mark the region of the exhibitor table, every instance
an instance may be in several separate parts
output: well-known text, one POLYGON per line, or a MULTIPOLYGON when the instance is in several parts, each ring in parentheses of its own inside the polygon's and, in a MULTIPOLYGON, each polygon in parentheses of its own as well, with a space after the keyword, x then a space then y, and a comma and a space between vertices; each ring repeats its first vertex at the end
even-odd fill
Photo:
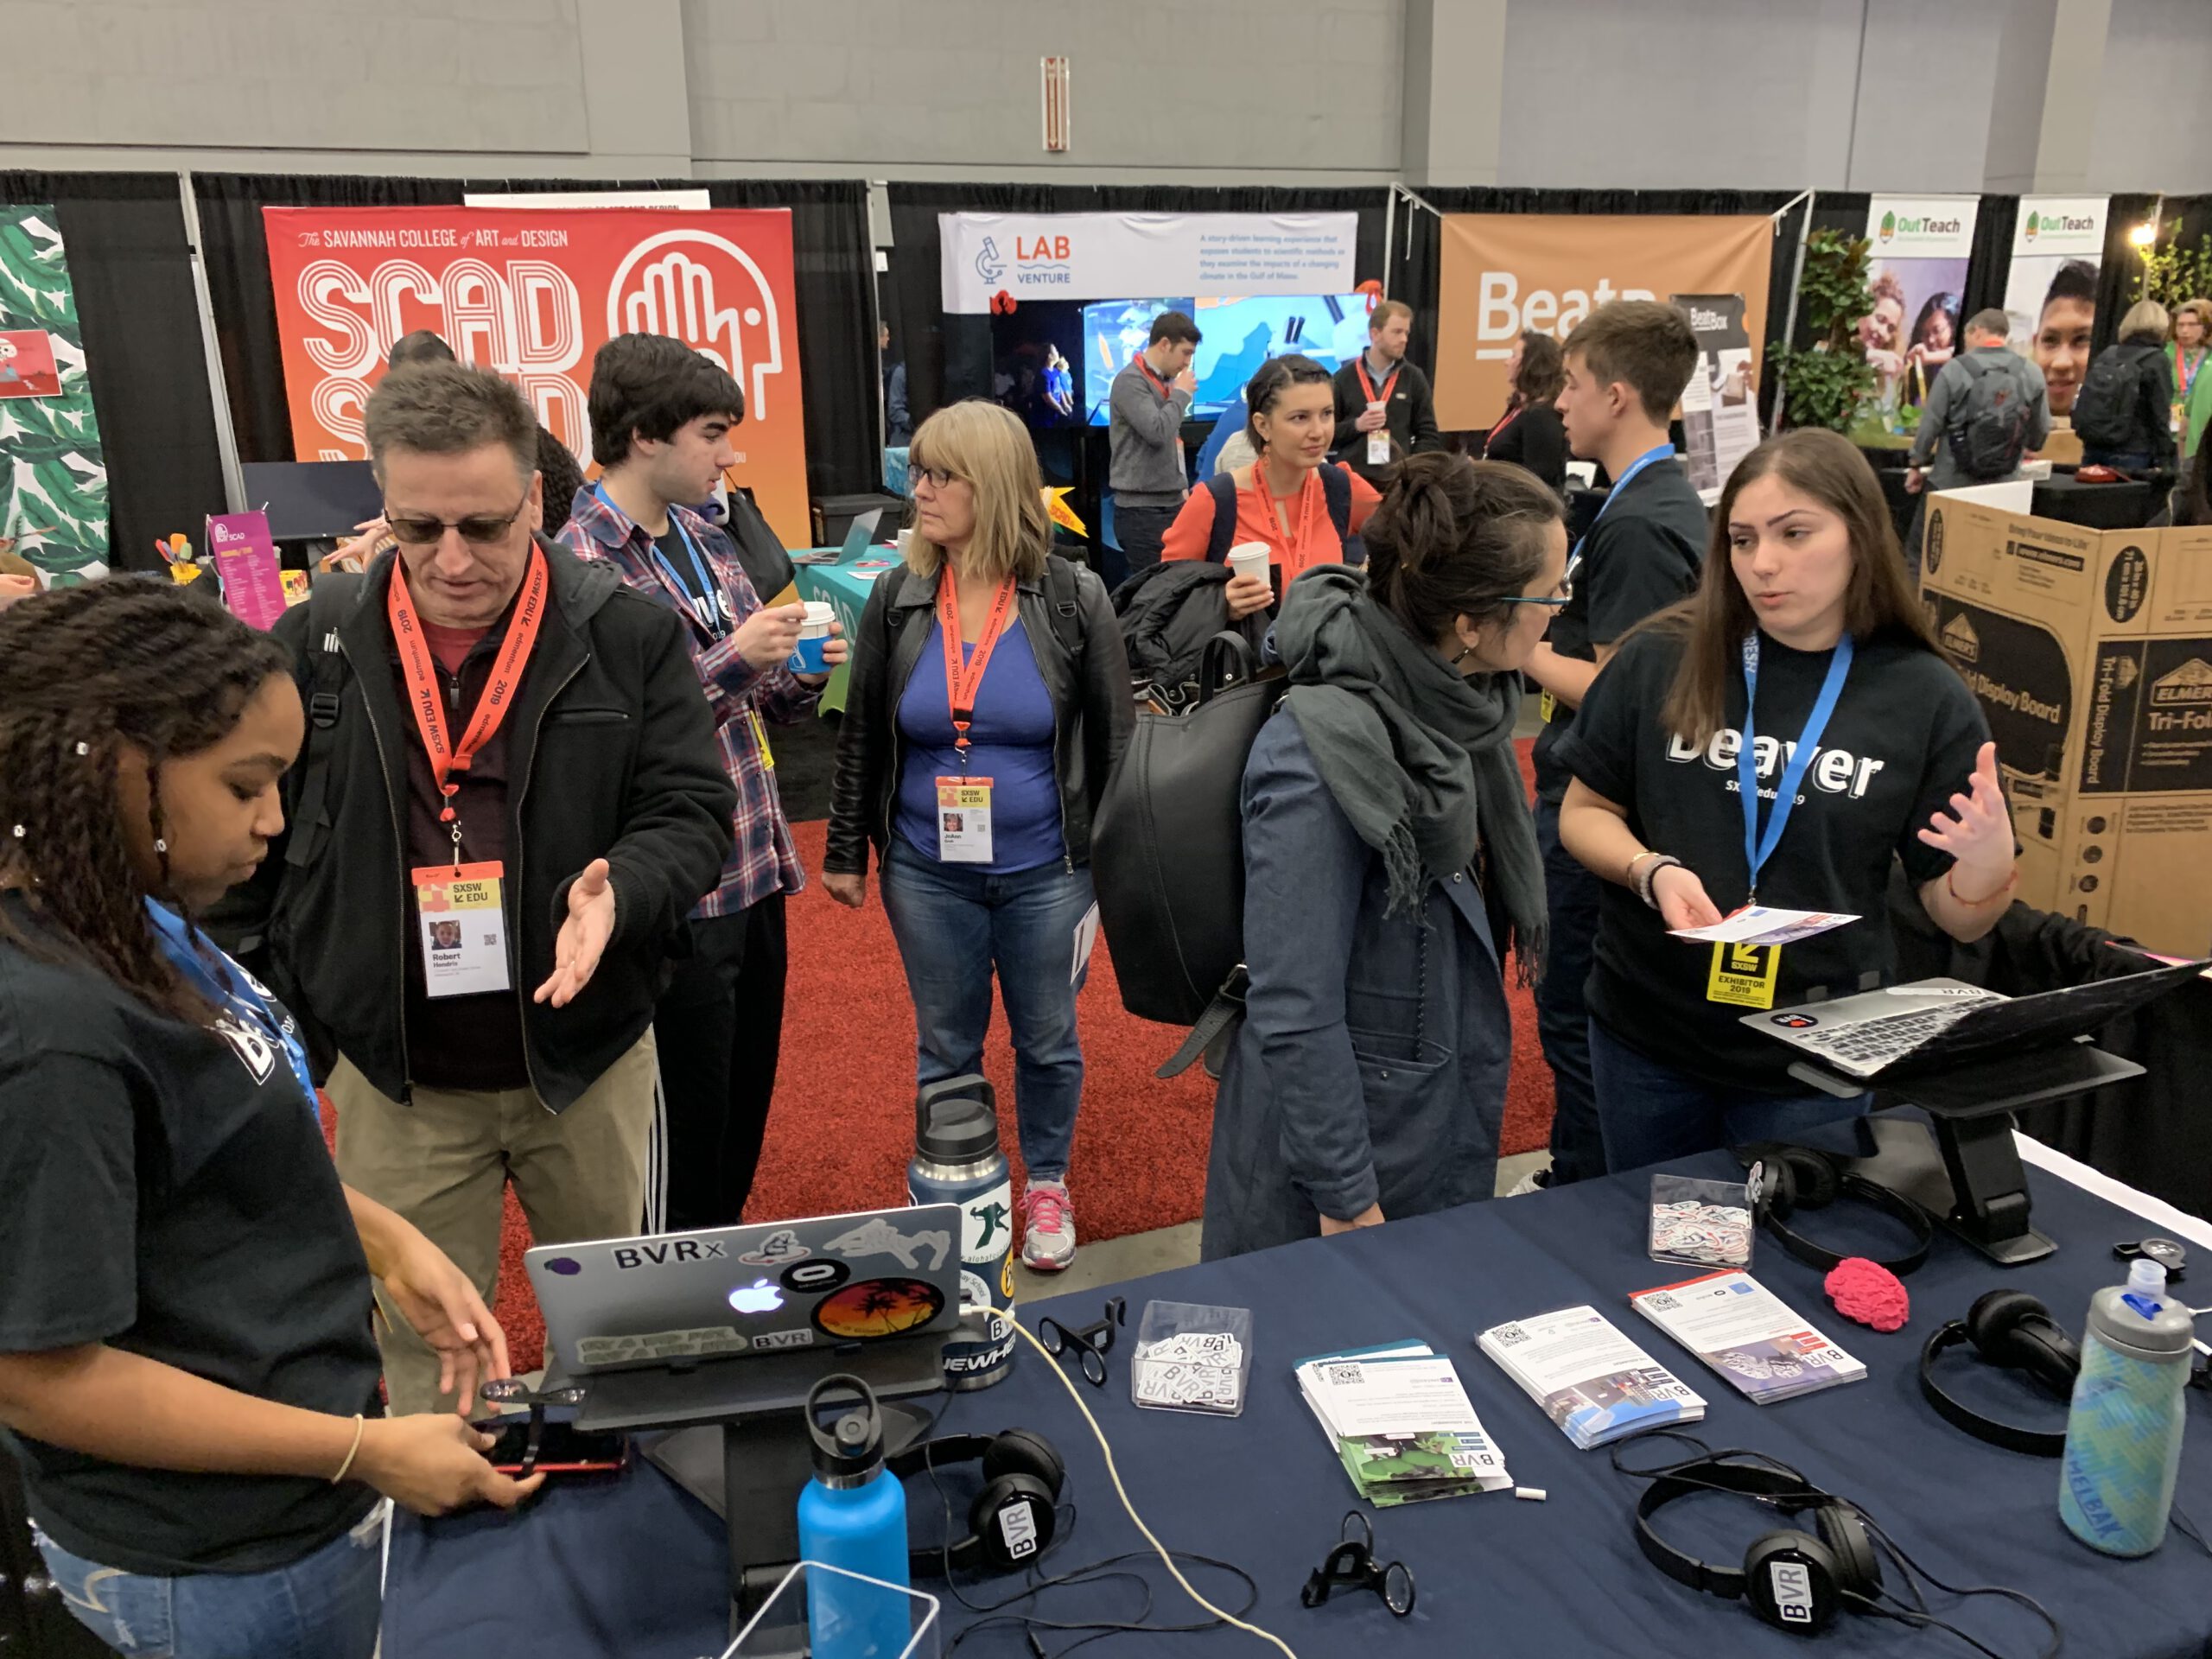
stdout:
MULTIPOLYGON (((872 584, 898 562, 896 548, 872 543, 849 559, 837 548, 812 550, 815 556, 828 556, 828 563, 797 564, 796 582, 802 600, 830 603, 849 643, 855 639, 872 584)), ((849 679, 849 667, 842 665, 833 671, 818 702, 818 711, 842 713, 849 679)))
POLYGON ((2158 482, 2145 479, 2126 479, 2106 483, 2082 483, 2069 473, 2054 472, 2051 477, 2034 483, 2032 511, 2035 516, 2061 520, 2097 531, 2140 528, 2159 512, 2164 502, 2164 492, 2158 482))
MULTIPOLYGON (((2063 1628, 2066 1653, 2108 1659, 2196 1659, 2212 1636, 2212 1559, 2177 1530, 2156 1555, 2127 1562, 2094 1554, 2066 1534, 2056 1515, 2058 1464, 1986 1446, 1939 1421, 1917 1394, 1915 1363, 1926 1334, 1997 1286, 2034 1293, 2075 1333, 2093 1290, 2124 1276, 2112 1246, 2153 1232, 2196 1232, 2184 1296, 2212 1272, 2211 1233, 2069 1161, 2044 1152, 2029 1175, 2037 1222, 2061 1247, 2043 1262, 2005 1271, 1942 1234, 1924 1268, 1909 1277, 1910 1323, 1886 1337, 1843 1320, 1821 1292, 1820 1277, 1761 1235, 1751 1272, 1869 1369, 1866 1381, 1762 1409, 1630 1312, 1626 1294, 1693 1275, 1644 1257, 1648 1171, 1450 1211, 1121 1285, 1130 1319, 1103 1391, 1077 1385, 1109 1436, 1132 1499, 1165 1544, 1231 1559, 1257 1579, 1262 1598, 1249 1617, 1308 1659, 1328 1656, 1805 1655, 1802 1639, 1762 1624, 1741 1605, 1690 1592, 1658 1574, 1638 1554, 1630 1520, 1640 1484, 1614 1472, 1604 1452, 1581 1452, 1475 1346, 1476 1332, 1503 1319, 1587 1300, 1711 1402, 1700 1435, 1712 1447, 1756 1447, 1864 1506, 1915 1558, 1952 1584, 2008 1586, 2036 1596, 2063 1628), (1373 1595, 1340 1595, 1308 1611, 1298 1592, 1354 1503, 1348 1481, 1296 1391, 1293 1364, 1318 1351, 1418 1337, 1452 1357, 1518 1483, 1548 1491, 1541 1503, 1501 1492, 1371 1513, 1379 1560, 1403 1560, 1420 1585, 1414 1615, 1395 1620, 1373 1595), (1127 1342, 1149 1298, 1242 1306, 1254 1313, 1254 1361, 1247 1411, 1234 1421, 1136 1409, 1128 1400, 1127 1342), (2130 1200, 2135 1214, 2075 1182, 2130 1200)), ((396 1522, 391 1545, 384 1650, 416 1659, 475 1659, 490 1651, 551 1659, 687 1659, 722 1651, 726 1577, 720 1522, 647 1465, 606 1487, 550 1490, 524 1512, 396 1522)), ((1077 1520, 1047 1570, 1063 1570, 1141 1546, 1115 1496, 1096 1444, 1039 1354, 1026 1346, 1006 1384, 950 1399, 939 1433, 1040 1430, 1065 1456, 1077 1520)), ((1669 1506, 1664 1535, 1709 1561, 1738 1563, 1750 1541, 1783 1520, 1718 1494, 1669 1506)), ((2037 1427, 2063 1427, 2065 1408, 2018 1377, 1953 1355, 1945 1381, 1978 1408, 2037 1427)), ((1935 1611, 2012 1659, 2044 1651, 2042 1624, 2008 1601, 1936 1599, 1935 1611)), ((1967 1654, 1955 1637, 1847 1615, 1818 1643, 1823 1655, 1967 1654)), ((2212 1407, 2192 1390, 2178 1503, 2212 1522, 2212 1407)), ((1271 1652, 1240 1632, 1107 1637, 1102 1651, 1173 1656, 1271 1652)), ((1841 1205, 1796 1218, 1821 1243, 1879 1252, 1896 1224, 1841 1205)), ((1045 1618, 1133 1617, 1128 1586, 1050 1592, 1045 1618)), ((1021 1319, 1096 1320, 1103 1292, 1024 1306, 1021 1319)), ((933 1542, 944 1522, 927 1480, 906 1486, 914 1538, 933 1542)), ((976 1656, 1028 1654, 1020 1628, 1000 1625, 963 1644, 976 1656)), ((1190 1623, 1194 1610, 1153 1562, 1156 1620, 1190 1623)), ((1732 1160, 1715 1154, 1668 1167, 1710 1177, 1734 1172, 1732 1160)), ((999 1599, 1014 1580, 963 1580, 971 1600, 999 1599)), ((947 1480, 962 1517, 973 1487, 972 1465, 947 1480)), ((1242 1592, 1210 1572, 1200 1586, 1233 1609, 1242 1592)), ((946 1598, 947 1641, 974 1617, 946 1598)))

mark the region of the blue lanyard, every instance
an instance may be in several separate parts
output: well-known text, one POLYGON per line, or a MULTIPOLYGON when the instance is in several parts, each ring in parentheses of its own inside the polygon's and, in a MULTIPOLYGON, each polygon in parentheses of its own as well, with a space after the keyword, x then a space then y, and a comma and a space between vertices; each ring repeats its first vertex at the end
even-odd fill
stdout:
POLYGON ((1737 766, 1745 825, 1749 890, 1746 903, 1755 902, 1758 874, 1777 849, 1800 785, 1840 698, 1854 654, 1855 644, 1847 631, 1842 634, 1834 650, 1822 686, 1793 752, 1781 775, 1764 836, 1758 830, 1758 796, 1754 717, 1760 645, 1756 628, 1745 640, 1741 648, 1747 699, 1737 766))
MULTIPOLYGON (((672 507, 669 518, 686 551, 699 583, 696 596, 690 593, 656 543, 651 545, 654 562, 678 593, 683 594, 702 626, 719 639, 724 633, 721 608, 715 598, 720 590, 709 568, 672 507)), ((601 502, 618 513, 623 512, 607 494, 603 485, 594 485, 594 493, 601 502)))
POLYGON ((1641 471, 1660 461, 1671 459, 1675 452, 1671 443, 1662 443, 1638 456, 1615 481, 1601 504, 1588 531, 1575 543, 1570 561, 1570 569, 1580 561, 1587 539, 1612 503, 1641 471))
POLYGON ((288 1014, 280 1022, 264 992, 239 965, 200 933, 162 906, 149 899, 147 908, 163 948, 172 963, 214 1004, 241 1022, 257 1028, 272 1048, 283 1052, 312 1112, 316 1111, 316 1093, 307 1055, 295 1021, 288 1014), (219 959, 223 971, 219 976, 201 953, 203 949, 219 959))

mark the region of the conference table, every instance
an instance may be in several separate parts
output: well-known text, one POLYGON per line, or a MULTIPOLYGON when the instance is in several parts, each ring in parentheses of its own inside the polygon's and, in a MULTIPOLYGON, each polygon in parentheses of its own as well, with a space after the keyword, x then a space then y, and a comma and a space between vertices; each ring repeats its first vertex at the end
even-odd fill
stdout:
MULTIPOLYGON (((1846 1321, 1823 1296, 1820 1276, 1761 1235, 1751 1272, 1869 1370, 1866 1380, 1766 1408, 1754 1407, 1627 1307, 1627 1294, 1694 1275, 1645 1258, 1648 1170, 1472 1206, 1125 1283, 1128 1319, 1102 1390, 1075 1382, 1108 1436, 1135 1506, 1168 1547, 1232 1560, 1258 1581, 1252 1619, 1303 1656, 1802 1655, 1802 1638, 1761 1624, 1742 1605, 1684 1589, 1642 1559, 1630 1525, 1640 1483, 1614 1471, 1605 1450, 1580 1452, 1475 1345, 1478 1332, 1507 1319, 1584 1301, 1593 1305, 1711 1402, 1700 1434, 1710 1446, 1757 1448, 1862 1505, 1918 1561, 1951 1585, 2003 1585, 2034 1594, 2065 1630, 2065 1652, 2109 1659, 2202 1656, 2212 1635, 2212 1558, 2176 1530, 2153 1556, 2119 1561, 2081 1546, 2056 1518, 2058 1464, 1985 1446, 1937 1419, 1916 1391, 1916 1357, 1926 1334, 1999 1285, 2032 1292, 2077 1333, 2092 1292, 2125 1276, 2112 1246, 2153 1232, 2183 1237, 2212 1276, 2212 1229, 2022 1137, 2036 1224, 2060 1245, 2045 1261, 2002 1270, 1947 1235, 1909 1279, 1910 1322, 1887 1336, 1846 1321), (1303 1357, 1407 1338, 1450 1356, 1517 1483, 1548 1494, 1534 1502, 1502 1491, 1370 1513, 1378 1560, 1404 1561, 1420 1586, 1413 1615, 1399 1620, 1364 1591, 1303 1609, 1299 1592, 1355 1505, 1349 1481, 1296 1389, 1292 1369, 1303 1357), (1128 1398, 1128 1349, 1149 1299, 1249 1308, 1255 1351, 1246 1411, 1234 1420, 1140 1409, 1128 1398)), ((640 1462, 607 1485, 549 1488, 520 1512, 396 1520, 390 1544, 384 1650, 416 1659, 478 1659, 487 1651, 550 1659, 691 1659, 724 1649, 727 1570, 721 1522, 650 1465, 640 1462)), ((938 1433, 1039 1430, 1065 1457, 1073 1525, 1044 1570, 1059 1572, 1143 1547, 1109 1481, 1099 1448, 1045 1359, 1025 1344, 1007 1382, 947 1399, 938 1433)), ((1739 1563, 1748 1543, 1784 1520, 1738 1498, 1713 1493, 1670 1504, 1660 1520, 1668 1538, 1712 1562, 1739 1563)), ((2033 1427, 2062 1427, 2065 1408, 2019 1377, 1952 1353, 1944 1374, 1955 1394, 1981 1410, 2033 1427)), ((1937 1599, 1934 1609, 2009 1659, 2045 1650, 2044 1626, 2012 1602, 1937 1599)), ((1822 1653, 1969 1652, 1953 1637, 1851 1615, 1820 1639, 1822 1653)), ((1846 1252, 1901 1249, 1898 1224, 1853 1205, 1798 1215, 1800 1230, 1846 1252)), ((2204 1397, 2191 1390, 2178 1503, 2212 1522, 2212 1445, 2204 1397)), ((1218 1631, 1108 1637, 1104 1650, 1173 1656, 1262 1651, 1253 1637, 1218 1631)), ((1135 1617, 1131 1585, 1052 1588, 1036 1611, 1056 1619, 1135 1617)), ((1100 1318, 1102 1290, 1023 1306, 1026 1326, 1047 1313, 1072 1328, 1100 1318)), ((1198 1616, 1155 1560, 1145 1567, 1159 1623, 1185 1624, 1198 1616)), ((918 1478, 906 1484, 912 1536, 920 1543, 943 1536, 939 1497, 918 1478)), ((999 1624, 963 1644, 976 1656, 1030 1654, 1020 1628, 999 1624)), ((1243 1595, 1233 1580, 1185 1564, 1210 1597, 1234 1611, 1243 1595)), ((1725 1153, 1664 1166, 1712 1178, 1738 1173, 1725 1153)), ((995 1600, 1020 1586, 1014 1579, 963 1580, 969 1601, 995 1600)), ((972 1464, 945 1477, 962 1522, 977 1478, 972 1464)), ((945 1599, 946 1642, 976 1617, 945 1599)), ((1656 1463, 1664 1443, 1630 1448, 1656 1463)))
MULTIPOLYGON (((831 604, 849 642, 857 638, 860 620, 874 583, 899 562, 895 547, 873 543, 849 556, 841 548, 816 549, 798 557, 820 563, 795 563, 796 582, 802 600, 831 604)), ((849 680, 849 666, 841 664, 831 672, 818 703, 818 713, 843 712, 849 680)))
POLYGON ((2123 479, 2104 483, 2082 483, 2068 472, 2054 472, 2050 477, 2034 482, 2032 511, 2035 516, 2060 520, 2095 531, 2139 529, 2160 512, 2165 502, 2165 487, 2155 479, 2123 479))

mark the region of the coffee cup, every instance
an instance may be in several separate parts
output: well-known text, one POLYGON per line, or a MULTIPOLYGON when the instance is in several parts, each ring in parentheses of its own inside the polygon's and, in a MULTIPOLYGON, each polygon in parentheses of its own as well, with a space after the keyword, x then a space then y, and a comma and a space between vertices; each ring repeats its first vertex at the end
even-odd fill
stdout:
POLYGON ((1382 415, 1386 411, 1387 404, 1382 400, 1370 400, 1366 405, 1366 412, 1371 416, 1382 415))
POLYGON ((908 555, 915 532, 912 528, 902 528, 897 531, 896 539, 897 550, 902 560, 908 555))
POLYGON ((825 601, 805 601, 797 650, 788 660, 787 665, 793 673, 817 675, 830 671, 825 658, 835 614, 834 607, 825 601))
POLYGON ((1267 543, 1261 542, 1249 542, 1232 546, 1226 556, 1226 562, 1234 575, 1252 576, 1264 583, 1269 581, 1271 550, 1267 543))

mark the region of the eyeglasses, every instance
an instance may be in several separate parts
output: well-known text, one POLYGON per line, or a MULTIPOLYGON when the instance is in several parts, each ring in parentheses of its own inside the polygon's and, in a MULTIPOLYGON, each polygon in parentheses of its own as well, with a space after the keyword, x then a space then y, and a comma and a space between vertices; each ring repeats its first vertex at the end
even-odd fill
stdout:
POLYGON ((1556 608, 1563 607, 1571 601, 1573 590, 1573 580, 1569 577, 1562 579, 1554 594, 1541 597, 1512 596, 1503 599, 1500 602, 1506 604, 1527 604, 1556 608))
POLYGON ((1069 1329, 1050 1316, 1040 1316, 1038 1322, 1040 1342, 1048 1353, 1057 1357, 1070 1347, 1079 1353, 1079 1364, 1085 1380, 1098 1389, 1105 1388, 1108 1376, 1105 1356, 1113 1349, 1115 1330, 1126 1325, 1126 1299, 1117 1296, 1105 1302, 1102 1320, 1079 1329, 1069 1329))
POLYGON ((1411 1571, 1401 1561, 1381 1564, 1374 1560, 1372 1528, 1363 1514, 1356 1510, 1346 1514, 1341 1525, 1339 1542, 1310 1576, 1300 1593, 1301 1604, 1309 1609, 1319 1606, 1338 1588, 1372 1590, 1395 1617, 1408 1617, 1414 1605, 1416 1588, 1411 1571))
POLYGON ((385 518, 392 536, 400 544, 416 547, 435 546, 442 541, 447 530, 457 530, 465 542, 475 545, 492 545, 501 542, 529 502, 528 487, 516 506, 504 516, 486 514, 470 515, 455 521, 445 521, 424 515, 395 515, 386 506, 385 518))
POLYGON ((909 475, 910 484, 926 480, 933 489, 941 490, 956 481, 962 481, 960 475, 947 468, 929 467, 910 467, 909 475))

